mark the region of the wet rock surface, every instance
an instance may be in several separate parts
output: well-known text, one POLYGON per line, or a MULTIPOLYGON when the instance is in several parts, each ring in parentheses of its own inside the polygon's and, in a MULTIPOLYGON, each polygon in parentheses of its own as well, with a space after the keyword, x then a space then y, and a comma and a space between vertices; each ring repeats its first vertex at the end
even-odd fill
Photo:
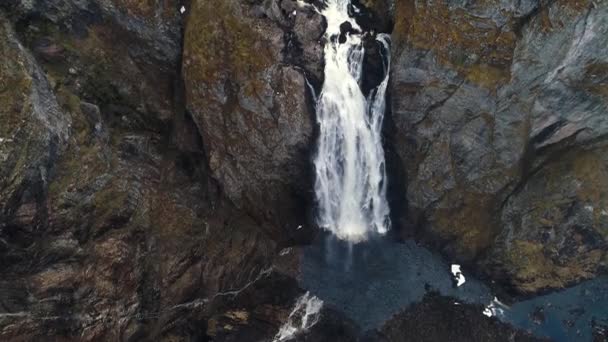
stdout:
POLYGON ((605 182, 606 158, 606 97, 601 90, 606 85, 600 70, 606 59, 606 4, 589 1, 554 1, 452 2, 396 1, 392 78, 392 141, 404 167, 406 215, 415 229, 405 229, 405 233, 424 237, 448 254, 470 264, 478 264, 488 274, 500 280, 516 293, 534 293, 545 289, 558 288, 592 277, 606 269, 606 222, 602 212, 608 192, 605 182))

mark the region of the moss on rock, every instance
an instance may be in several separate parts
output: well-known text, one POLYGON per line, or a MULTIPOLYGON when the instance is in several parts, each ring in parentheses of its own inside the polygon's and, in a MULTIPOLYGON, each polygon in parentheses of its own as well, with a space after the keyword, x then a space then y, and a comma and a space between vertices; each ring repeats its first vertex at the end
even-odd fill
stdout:
MULTIPOLYGON (((450 5, 444 1, 434 2, 406 0, 397 2, 396 6, 394 39, 399 42, 418 49, 430 50, 436 55, 440 63, 454 69, 471 82, 490 89, 494 89, 509 82, 510 78, 510 68, 517 37, 513 31, 513 22, 503 26, 499 25, 491 19, 475 15, 466 9, 450 5)), ((493 6, 491 2, 481 2, 474 4, 479 7, 493 6)))
POLYGON ((511 283, 521 292, 532 293, 549 288, 563 287, 576 282, 594 277, 604 265, 608 251, 608 165, 602 157, 606 150, 600 149, 593 151, 578 151, 565 154, 558 160, 543 167, 542 173, 532 177, 525 188, 511 197, 507 203, 503 215, 504 231, 499 235, 497 253, 492 259, 502 265, 502 272, 508 275, 511 283))

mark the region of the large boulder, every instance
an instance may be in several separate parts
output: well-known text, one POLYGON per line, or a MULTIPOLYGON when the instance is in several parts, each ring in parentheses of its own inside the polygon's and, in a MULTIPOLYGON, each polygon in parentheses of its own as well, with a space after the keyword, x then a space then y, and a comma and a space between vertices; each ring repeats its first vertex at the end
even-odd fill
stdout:
POLYGON ((298 227, 306 224, 306 208, 310 202, 312 177, 310 173, 310 151, 313 133, 313 109, 307 77, 318 84, 321 61, 321 41, 322 30, 320 16, 308 6, 300 7, 296 1, 274 1, 198 0, 193 1, 186 29, 183 70, 186 88, 187 105, 202 135, 211 173, 234 204, 265 225, 275 237, 285 239, 293 237, 298 227), (315 56, 314 63, 310 65, 310 56, 315 56))
POLYGON ((465 262, 477 262, 489 273, 503 280, 519 292, 534 292, 548 288, 556 288, 594 276, 606 266, 608 230, 605 212, 608 189, 606 182, 606 134, 608 130, 606 85, 607 39, 606 4, 589 1, 545 1, 453 2, 401 1, 396 3, 392 80, 392 116, 396 132, 391 137, 405 167, 407 215, 419 228, 418 233, 441 246, 446 253, 465 262))

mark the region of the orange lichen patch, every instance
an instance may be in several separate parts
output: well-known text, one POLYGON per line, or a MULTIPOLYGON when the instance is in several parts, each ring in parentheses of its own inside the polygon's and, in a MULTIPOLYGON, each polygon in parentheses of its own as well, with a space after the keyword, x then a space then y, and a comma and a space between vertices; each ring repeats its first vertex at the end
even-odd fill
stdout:
POLYGON ((584 10, 589 9, 592 4, 593 0, 559 0, 558 3, 563 6, 567 7, 579 12, 584 10))
POLYGON ((232 320, 241 322, 244 324, 248 323, 249 318, 249 314, 247 311, 243 310, 236 310, 232 311, 229 311, 224 315, 232 320))
POLYGON ((510 78, 510 74, 509 70, 505 68, 501 68, 485 64, 476 64, 470 67, 466 77, 468 81, 475 83, 487 88, 494 88, 497 84, 501 84, 505 80, 510 78))
POLYGON ((597 250, 592 250, 585 253, 580 253, 574 258, 563 260, 558 264, 546 255, 546 248, 542 243, 518 240, 513 243, 506 257, 506 267, 513 276, 513 284, 522 292, 532 293, 543 289, 564 287, 571 283, 593 277, 599 264, 606 255, 605 251, 597 250))
POLYGON ((583 88, 592 93, 604 97, 608 97, 608 63, 598 63, 590 64, 585 67, 585 77, 583 78, 585 82, 582 86, 583 88))
POLYGON ((95 244, 92 251, 95 262, 87 265, 83 275, 84 279, 93 286, 99 295, 104 297, 127 296, 134 293, 136 288, 137 276, 134 272, 134 267, 130 262, 134 257, 133 247, 129 245, 125 236, 114 234, 117 236, 111 236, 95 244), (120 287, 115 284, 121 283, 120 287))
POLYGON ((457 254, 463 256, 467 259, 473 259, 481 252, 488 248, 496 235, 496 225, 492 216, 494 203, 493 202, 491 196, 481 194, 465 193, 464 198, 459 206, 455 208, 443 209, 437 209, 435 213, 436 220, 433 224, 433 230, 444 238, 453 241, 457 254))
POLYGON ((242 326, 249 324, 251 314, 247 311, 243 309, 238 310, 234 310, 225 312, 221 314, 216 315, 208 320, 207 333, 210 336, 216 336, 222 332, 227 332, 235 330, 237 327, 242 326))
POLYGON ((579 181, 581 185, 577 192, 577 196, 582 202, 591 203, 599 209, 594 210, 594 218, 596 230, 600 231, 608 240, 608 233, 602 227, 603 213, 602 208, 608 208, 608 166, 603 162, 599 153, 608 153, 604 148, 596 152, 591 152, 579 153, 572 160, 568 166, 573 169, 573 174, 579 181))
POLYGON ((272 49, 267 37, 261 36, 256 27, 257 23, 248 21, 241 14, 241 6, 232 1, 214 0, 194 1, 186 30, 184 55, 185 77, 203 82, 208 84, 218 79, 220 74, 229 70, 234 75, 255 75, 260 71, 272 65, 272 49))
POLYGON ((602 249, 602 242, 595 239, 608 239, 608 231, 606 227, 606 208, 608 208, 608 168, 600 155, 607 153, 604 148, 593 151, 576 150, 561 155, 560 160, 543 167, 543 176, 530 181, 534 189, 529 192, 527 201, 529 208, 525 214, 525 225, 517 222, 513 232, 517 235, 522 229, 526 229, 526 235, 539 234, 545 229, 550 229, 565 224, 569 218, 569 210, 575 205, 582 207, 594 218, 587 223, 581 223, 589 226, 584 229, 594 229, 599 235, 594 235, 594 243, 590 244, 588 238, 574 226, 567 227, 569 234, 568 247, 576 252, 564 253, 561 241, 542 241, 519 238, 509 243, 499 258, 504 265, 504 270, 511 275, 514 284, 521 292, 535 292, 542 289, 562 287, 574 282, 593 277, 608 257, 606 251, 602 249), (575 184, 571 190, 564 190, 564 183, 575 184))
POLYGON ((26 61, 16 45, 11 45, 9 41, 5 38, 9 33, 6 26, 0 20, 0 37, 3 37, 4 42, 0 44, 0 123, 0 138, 6 139, 11 137, 19 127, 26 125, 24 113, 28 110, 29 106, 28 96, 32 86, 32 79, 26 66, 26 61))
POLYGON ((538 213, 538 217, 534 216, 535 221, 540 222, 541 218, 552 219, 547 213, 555 213, 552 221, 559 222, 564 220, 556 206, 562 204, 570 203, 574 200, 582 204, 586 204, 593 208, 594 228, 601 233, 603 216, 602 211, 608 208, 608 167, 602 159, 601 155, 607 153, 605 147, 592 151, 578 150, 563 154, 558 162, 547 165, 543 171, 543 194, 550 193, 556 193, 561 188, 566 177, 578 184, 574 198, 560 196, 549 198, 544 195, 540 195, 533 198, 535 204, 529 213, 538 213))
POLYGON ((416 14, 415 1, 413 0, 404 0, 396 3, 395 9, 395 20, 393 36, 394 41, 398 42, 402 41, 406 41, 410 33, 413 22, 416 14))
POLYGON ((540 21, 540 25, 543 33, 547 33, 553 30, 554 28, 554 24, 553 24, 549 15, 549 10, 546 8, 541 9, 541 10, 539 14, 540 21))
POLYGON ((121 9, 126 11, 129 15, 133 16, 146 17, 153 17, 155 13, 158 1, 156 0, 113 0, 116 6, 121 9))
POLYGON ((149 195, 151 199, 150 208, 150 219, 159 230, 160 237, 168 241, 182 238, 185 239, 195 233, 200 235, 200 231, 193 232, 194 227, 200 227, 202 230, 206 224, 198 219, 195 212, 190 208, 180 203, 178 199, 171 197, 169 193, 160 192, 149 195))
POLYGON ((546 166, 543 171, 544 176, 542 180, 542 193, 531 198, 532 206, 529 211, 530 219, 539 227, 552 225, 565 220, 564 214, 558 207, 562 205, 568 205, 574 201, 591 209, 593 216, 593 228, 608 240, 608 233, 604 221, 605 211, 608 206, 608 167, 602 160, 601 154, 606 154, 606 149, 599 149, 595 151, 573 151, 561 156, 560 161, 546 166), (559 194, 559 189, 563 188, 564 180, 578 184, 574 198, 559 194), (547 194, 556 194, 548 197, 547 194))

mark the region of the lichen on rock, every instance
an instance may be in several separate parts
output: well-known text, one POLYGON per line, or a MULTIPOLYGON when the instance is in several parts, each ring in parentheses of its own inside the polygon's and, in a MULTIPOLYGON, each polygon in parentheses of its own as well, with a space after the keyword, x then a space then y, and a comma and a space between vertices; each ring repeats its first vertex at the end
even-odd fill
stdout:
POLYGON ((396 2, 395 36, 392 109, 395 132, 393 139, 407 173, 408 217, 423 227, 417 232, 443 247, 444 252, 471 263, 478 263, 484 271, 503 280, 516 291, 530 293, 550 288, 558 288, 592 277, 605 268, 605 222, 585 218, 585 207, 601 208, 606 191, 601 175, 605 166, 606 98, 603 94, 603 64, 608 54, 606 50, 606 6, 588 1, 563 1, 481 2, 462 4, 442 2, 436 5, 425 2, 396 2), (557 241, 573 241, 580 257, 569 256, 570 251, 557 241), (577 183, 581 190, 593 188, 593 199, 577 194, 572 185, 577 183), (581 172, 582 168, 599 172, 581 172))
MULTIPOLYGON (((265 222, 274 235, 288 238, 294 235, 297 226, 305 223, 305 210, 312 179, 308 172, 308 157, 312 134, 312 106, 306 78, 314 76, 292 60, 290 50, 303 42, 292 42, 293 36, 292 27, 316 31, 317 28, 297 24, 301 20, 311 20, 319 14, 306 14, 307 9, 297 9, 294 19, 292 11, 280 11, 277 6, 297 8, 295 1, 269 2, 263 4, 234 1, 193 1, 186 30, 183 73, 186 84, 187 104, 202 134, 212 174, 222 185, 223 190, 236 206, 248 212, 260 222, 265 222)), ((307 44, 320 44, 315 41, 307 44)))

